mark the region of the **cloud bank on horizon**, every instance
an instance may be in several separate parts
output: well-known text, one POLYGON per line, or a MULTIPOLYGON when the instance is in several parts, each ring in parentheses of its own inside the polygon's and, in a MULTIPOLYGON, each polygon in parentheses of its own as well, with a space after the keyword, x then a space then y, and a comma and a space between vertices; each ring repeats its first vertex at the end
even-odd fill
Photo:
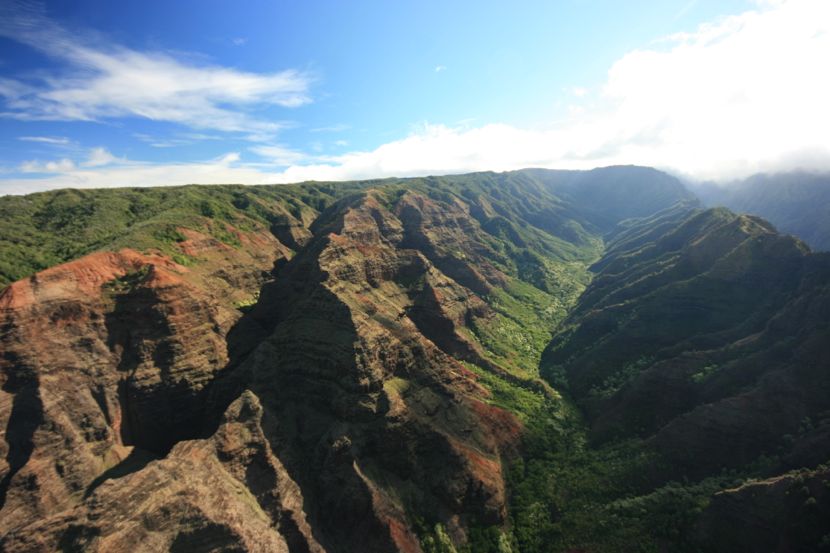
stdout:
MULTIPOLYGON (((0 116, 17 120, 109 121, 128 116, 173 122, 195 131, 243 134, 251 146, 210 160, 163 163, 125 159, 100 146, 53 159, 36 159, 3 170, 9 178, 0 178, 0 193, 22 193, 52 188, 79 187, 140 186, 194 183, 271 183, 456 173, 480 170, 508 170, 526 167, 585 168, 615 164, 651 165, 700 179, 727 180, 758 172, 795 169, 830 170, 830 108, 830 74, 825 70, 830 54, 830 2, 823 0, 761 1, 755 9, 702 25, 692 32, 673 35, 622 56, 609 69, 604 84, 594 89, 574 86, 567 119, 539 122, 533 129, 495 122, 470 127, 436 123, 419 124, 407 135, 367 150, 328 156, 279 143, 280 122, 257 118, 256 107, 265 104, 291 109, 313 101, 310 76, 295 70, 261 74, 182 60, 169 55, 109 46, 93 35, 79 38, 30 9, 0 22, 0 35, 28 45, 63 63, 67 69, 59 74, 27 80, 0 77, 0 116)), ((72 142, 68 137, 25 135, 18 140, 62 147, 72 142)))

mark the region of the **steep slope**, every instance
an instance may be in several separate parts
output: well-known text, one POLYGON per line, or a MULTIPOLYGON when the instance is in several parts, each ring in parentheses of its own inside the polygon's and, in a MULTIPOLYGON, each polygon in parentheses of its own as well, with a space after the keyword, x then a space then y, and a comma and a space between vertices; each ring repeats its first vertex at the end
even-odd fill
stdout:
MULTIPOLYGON (((233 374, 266 400, 265 406, 278 421, 273 439, 315 509, 309 512, 329 551, 370 550, 418 550, 419 539, 410 522, 412 516, 437 518, 457 541, 466 542, 464 532, 470 524, 502 526, 506 517, 504 484, 501 475, 501 459, 515 451, 521 425, 509 414, 486 404, 488 392, 475 382, 477 378, 449 355, 482 362, 480 347, 458 330, 466 321, 489 316, 489 308, 468 289, 452 281, 421 250, 403 247, 405 239, 416 228, 397 216, 412 209, 431 210, 435 230, 466 225, 474 237, 474 225, 467 216, 415 194, 403 195, 394 214, 372 193, 339 204, 333 217, 315 228, 315 240, 285 267, 282 278, 263 289, 261 300, 245 322, 259 327, 264 337, 233 374), (343 513, 334 521, 329 514, 335 510, 343 513)), ((506 277, 482 263, 480 271, 461 260, 451 268, 479 287, 506 277)), ((469 239, 455 246, 473 257, 477 244, 469 239)), ((433 243, 425 248, 441 263, 433 243)))
MULTIPOLYGON (((0 546, 5 550, 341 551, 488 552, 681 550, 715 546, 720 515, 737 519, 732 543, 749 544, 747 526, 763 517, 777 493, 746 495, 740 485, 759 485, 803 465, 819 480, 830 453, 826 417, 830 262, 761 220, 720 210, 702 211, 676 179, 643 167, 616 167, 588 172, 528 171, 283 187, 188 187, 153 193, 133 220, 126 215, 143 190, 64 192, 8 200, 22 209, 0 251, 37 251, 25 238, 36 206, 92 203, 95 213, 76 220, 55 207, 36 225, 50 259, 75 259, 10 284, 0 295, 0 426, 6 430, 0 445, 0 546), (740 519, 726 497, 759 512, 740 519), (97 222, 112 216, 111 233, 97 222), (62 233, 78 244, 68 249, 62 233)), ((820 515, 825 496, 815 495, 820 515)))
MULTIPOLYGON (((201 409, 205 387, 228 360, 225 336, 240 314, 232 305, 233 296, 214 291, 207 262, 192 271, 163 256, 126 250, 97 253, 42 272, 8 287, 0 298, 0 334, 3 343, 0 364, 3 390, 0 415, 7 432, 0 450, 5 461, 0 497, 6 515, 2 519, 3 530, 76 502, 103 472, 129 457, 164 455, 176 441, 198 435, 202 418, 201 409)), ((234 249, 236 261, 258 274, 268 268, 284 248, 273 239, 266 244, 274 248, 256 264, 252 256, 234 249)), ((239 292, 248 297, 256 292, 257 279, 241 275, 239 282, 253 281, 255 288, 239 292)))
MULTIPOLYGON (((600 262, 593 267, 598 272, 542 358, 542 372, 553 382, 566 386, 586 414, 594 447, 587 457, 614 464, 624 452, 636 454, 610 473, 617 477, 636 474, 629 484, 604 499, 612 505, 603 509, 611 531, 604 539, 625 551, 623 521, 638 509, 657 521, 672 509, 676 518, 657 526, 636 524, 654 543, 695 550, 695 541, 720 550, 750 550, 760 542, 752 529, 757 520, 767 520, 778 491, 743 502, 743 516, 730 515, 729 538, 720 537, 726 526, 715 520, 729 508, 723 499, 734 492, 713 493, 734 484, 734 477, 766 479, 798 467, 815 467, 829 456, 826 421, 830 408, 830 256, 812 253, 797 239, 777 234, 771 225, 757 218, 717 209, 686 213, 670 210, 649 219, 624 225, 600 262), (687 482, 685 486, 672 485, 671 480, 687 482), (697 527, 701 510, 706 515, 697 527)), ((811 515, 804 524, 814 548, 830 529, 825 521, 811 515)), ((781 517, 799 518, 800 503, 781 507, 781 517)), ((793 539, 800 531, 779 527, 782 539, 793 539)), ((789 551, 784 540, 774 550, 789 551)), ((759 481, 754 488, 762 491, 766 483, 759 481)))
MULTIPOLYGON (((297 482, 297 496, 317 539, 328 550, 418 551, 425 544, 446 538, 459 545, 492 538, 504 541, 509 520, 502 462, 519 454, 523 422, 492 402, 492 393, 479 378, 506 378, 542 397, 551 393, 535 377, 536 362, 555 325, 584 286, 587 263, 596 256, 600 242, 568 215, 568 208, 536 182, 517 173, 378 183, 378 190, 344 198, 316 216, 336 196, 368 185, 253 188, 225 187, 56 193, 3 200, 21 210, 6 242, 7 251, 30 252, 35 246, 23 240, 35 224, 48 259, 71 258, 89 248, 106 248, 14 283, 3 290, 0 308, 2 390, 0 422, 6 430, 2 444, 2 532, 10 549, 69 547, 137 547, 248 548, 257 535, 274 547, 302 551, 284 531, 262 534, 278 515, 251 511, 264 527, 240 528, 245 505, 199 506, 202 514, 189 516, 195 505, 235 492, 239 485, 222 475, 201 477, 183 443, 223 433, 222 413, 248 387, 262 398, 262 432, 286 481, 297 482), (557 224, 577 235, 576 244, 526 222, 523 215, 541 210, 560 213, 557 224), (160 491, 180 483, 196 486, 180 501, 160 491), (142 520, 174 512, 172 524, 149 528, 142 520), (145 487, 146 502, 125 511, 124 500, 145 487), (133 521, 114 534, 108 516, 133 521), (530 337, 515 332, 534 322, 530 337), (536 194, 537 202, 527 203, 525 193, 536 194), (125 242, 138 249, 118 249, 125 242)), ((218 462, 244 466, 244 451, 216 452, 218 462)), ((244 483, 255 496, 265 475, 244 483)), ((200 444, 198 458, 213 459, 200 444)))
POLYGON ((812 551, 825 549, 830 541, 827 535, 827 521, 830 517, 830 471, 825 465, 815 470, 802 470, 758 481, 750 481, 738 487, 724 490, 714 494, 710 505, 705 512, 697 530, 702 546, 711 551, 768 550, 772 547, 779 551, 812 551))
MULTIPOLYGON (((294 253, 275 236, 300 237, 311 235, 302 223, 273 203, 271 224, 237 214, 229 218, 187 217, 175 209, 168 219, 136 224, 123 230, 122 238, 144 247, 144 253, 127 248, 96 252, 9 285, 0 296, 0 377, 2 384, 0 419, 6 431, 0 450, 3 476, 0 482, 0 531, 76 505, 102 481, 138 468, 151 459, 165 455, 176 442, 202 435, 207 387, 228 362, 227 334, 242 314, 238 307, 253 303, 263 282, 294 253)), ((220 188, 210 191, 188 189, 176 201, 228 193, 237 201, 217 208, 230 212, 248 200, 253 211, 260 193, 220 188)), ((121 209, 110 195, 143 196, 143 191, 103 191, 93 204, 105 212, 121 209)), ((105 229, 96 218, 80 222, 69 219, 77 229, 105 229)), ((147 204, 148 211, 162 211, 174 195, 161 194, 161 205, 147 204)), ((50 205, 62 200, 63 192, 36 197, 50 205)), ((48 245, 66 239, 58 228, 48 245)), ((297 214, 317 212, 304 204, 297 214)), ((12 200, 26 203, 27 197, 12 200)))
POLYGON ((584 217, 604 233, 609 232, 622 220, 649 216, 680 201, 696 203, 696 197, 676 178, 650 167, 630 166, 612 166, 586 171, 564 171, 530 170, 530 174, 536 177, 551 191, 574 207, 584 217))
MULTIPOLYGON (((783 324, 808 305, 821 312, 829 265, 826 256, 808 255, 806 247, 793 238, 777 235, 772 227, 761 220, 721 210, 708 210, 692 215, 673 230, 645 246, 629 239, 613 245, 594 280, 581 298, 568 326, 550 345, 544 362, 551 372, 565 370, 572 394, 586 407, 597 440, 622 434, 648 436, 660 430, 657 441, 667 448, 676 439, 677 454, 689 456, 688 467, 700 471, 749 462, 767 448, 775 447, 775 439, 797 429, 804 416, 814 416, 830 406, 824 404, 823 374, 804 373, 806 366, 792 367, 796 352, 827 331, 817 314, 797 324, 783 324), (711 417, 713 425, 733 424, 719 445, 710 441, 705 451, 696 450, 695 432, 715 432, 715 428, 694 429, 711 417), (783 392, 792 386, 801 391, 792 396, 783 392), (738 393, 743 398, 739 406, 731 404, 738 393), (775 413, 773 421, 762 416, 764 412, 775 413), (779 390, 774 394, 763 392, 769 386, 779 390), (763 364, 752 358, 766 358, 763 364)), ((803 355, 821 355, 821 351, 801 351, 803 355)), ((682 460, 673 455, 674 466, 682 460)))
POLYGON ((767 174, 755 175, 744 180, 720 185, 698 185, 694 190, 708 206, 725 206, 735 211, 761 216, 775 225, 781 232, 797 236, 818 251, 830 251, 830 175, 802 172, 767 174))
POLYGON ((218 430, 210 439, 179 442, 164 460, 152 461, 142 470, 103 483, 92 491, 81 506, 49 514, 42 519, 9 532, 0 541, 3 551, 107 551, 150 550, 187 551, 322 552, 304 517, 299 489, 273 454, 263 432, 263 410, 255 395, 247 391, 229 407, 218 430))

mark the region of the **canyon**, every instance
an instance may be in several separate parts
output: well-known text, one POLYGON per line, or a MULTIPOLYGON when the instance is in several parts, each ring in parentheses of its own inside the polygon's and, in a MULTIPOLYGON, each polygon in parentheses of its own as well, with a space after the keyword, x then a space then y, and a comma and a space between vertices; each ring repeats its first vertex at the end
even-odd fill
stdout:
POLYGON ((830 546, 830 260, 757 216, 704 207, 676 178, 650 168, 623 166, 583 171, 538 170, 338 183, 60 191, 0 199, 0 390, 0 548, 4 551, 233 551, 340 552, 733 551, 737 550, 810 551, 830 546))

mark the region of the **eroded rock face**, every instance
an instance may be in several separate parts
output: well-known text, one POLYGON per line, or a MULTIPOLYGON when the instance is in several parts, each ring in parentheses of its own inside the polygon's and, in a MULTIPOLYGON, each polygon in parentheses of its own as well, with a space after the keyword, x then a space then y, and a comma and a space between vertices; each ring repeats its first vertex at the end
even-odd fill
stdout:
MULTIPOLYGON (((235 271, 243 281, 271 268, 280 249, 261 255, 241 250, 211 252, 198 267, 186 268, 159 254, 143 254, 130 250, 99 252, 47 270, 7 287, 0 297, 0 426, 7 429, 0 447, 0 533, 78 503, 103 473, 133 456, 163 456, 177 441, 201 435, 206 387, 228 362, 225 334, 240 314, 226 297, 216 292, 222 288, 213 275, 219 265, 232 272, 228 259, 247 264, 244 269, 235 271)), ((258 244, 256 237, 246 237, 252 247, 258 244)))
POLYGON ((99 551, 240 551, 324 553, 313 537, 302 510, 303 500, 299 489, 273 454, 262 430, 263 409, 254 393, 246 392, 227 409, 216 435, 206 440, 184 441, 177 444, 165 459, 151 462, 143 468, 119 479, 102 483, 78 507, 57 513, 9 532, 0 544, 5 552, 68 550, 99 551))
POLYGON ((3 443, 2 526, 7 551, 46 550, 64 547, 106 551, 126 549, 308 551, 421 551, 414 519, 443 523, 456 543, 465 544, 469 526, 503 526, 508 522, 502 461, 516 454, 522 427, 514 416, 487 403, 489 393, 459 359, 497 369, 466 330, 473 320, 493 316, 488 306, 469 288, 444 274, 439 264, 472 286, 487 289, 504 276, 484 262, 493 253, 479 239, 478 223, 458 204, 443 204, 408 193, 393 210, 372 192, 342 201, 314 227, 314 237, 294 228, 294 245, 306 244, 296 255, 275 239, 239 234, 240 248, 232 248, 198 232, 182 229, 179 249, 200 262, 186 268, 163 256, 129 251, 98 253, 44 272, 8 287, 0 301, 3 391, 0 423, 11 429, 3 443), (236 298, 250 296, 262 279, 251 271, 266 271, 278 264, 277 279, 263 287, 259 303, 243 318, 233 307, 236 298), (224 286, 236 284, 243 292, 223 295, 224 286))
POLYGON ((225 364, 226 354, 217 309, 206 296, 183 278, 186 270, 165 258, 128 251, 100 253, 49 270, 10 286, 0 299, 0 324, 3 352, 0 364, 4 392, 0 406, 1 423, 8 429, 2 455, 8 464, 0 489, 5 515, 1 524, 5 529, 75 503, 100 473, 126 457, 133 445, 161 454, 181 436, 194 432, 195 419, 177 406, 195 406, 200 392, 213 373, 225 364))
POLYGON ((396 206, 396 213, 402 225, 404 246, 419 250, 446 275, 478 294, 487 294, 492 286, 505 283, 505 275, 493 266, 490 260, 499 258, 499 254, 491 249, 480 237, 482 232, 470 214, 470 208, 456 200, 451 203, 439 203, 421 194, 407 193, 396 206))
POLYGON ((265 337, 239 369, 277 419, 274 439, 310 503, 317 507, 309 513, 330 551, 417 551, 421 548, 410 522, 412 515, 438 517, 462 544, 469 523, 500 525, 506 521, 506 499, 500 459, 515 449, 521 426, 510 414, 485 404, 488 392, 476 383, 475 377, 448 353, 479 358, 478 347, 459 331, 466 317, 486 317, 489 309, 469 290, 446 277, 421 250, 404 247, 405 224, 370 194, 355 200, 324 228, 318 229, 316 238, 284 268, 280 279, 263 289, 261 300, 251 316, 265 337))
MULTIPOLYGON (((528 369, 540 347, 520 334, 536 321, 559 325, 560 318, 537 318, 538 311, 572 307, 583 281, 572 280, 601 249, 600 238, 586 229, 611 228, 615 210, 597 210, 578 216, 527 174, 462 177, 450 188, 431 178, 359 191, 330 205, 295 190, 299 202, 272 208, 256 225, 239 218, 200 217, 195 229, 165 225, 163 250, 100 252, 37 274, 5 289, 0 297, 0 520, 0 550, 382 552, 418 552, 438 543, 477 548, 523 546, 521 533, 541 517, 560 518, 573 495, 523 510, 521 480, 513 495, 513 517, 508 516, 507 464, 516 475, 523 424, 496 403, 533 417, 537 412, 512 387, 529 389, 562 410, 540 413, 558 424, 534 426, 524 461, 557 462, 547 451, 584 447, 579 416, 528 369), (538 440, 544 430, 575 433, 566 440, 538 440)), ((830 317, 830 257, 809 254, 798 240, 780 236, 764 221, 719 210, 696 212, 683 203, 645 220, 625 222, 595 268, 597 275, 546 354, 547 366, 585 408, 594 440, 642 439, 642 452, 655 460, 641 476, 652 481, 705 478, 785 444, 769 475, 827 460, 830 317)), ((802 506, 781 497, 779 478, 714 495, 697 534, 706 547, 732 524, 737 529, 731 549, 747 549, 754 525, 795 518, 802 506)), ((821 468, 804 484, 824 517, 824 496, 814 490, 821 468)), ((527 483, 536 485, 540 465, 526 462, 527 483)), ((776 531, 794 537, 797 523, 776 531)))

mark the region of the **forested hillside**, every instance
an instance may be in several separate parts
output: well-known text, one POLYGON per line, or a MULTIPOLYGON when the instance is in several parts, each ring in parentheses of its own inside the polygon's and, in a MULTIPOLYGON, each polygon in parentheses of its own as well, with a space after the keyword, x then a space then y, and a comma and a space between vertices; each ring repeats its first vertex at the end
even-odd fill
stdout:
POLYGON ((772 222, 781 232, 796 235, 818 251, 830 251, 830 175, 823 173, 789 172, 790 173, 763 174, 755 175, 744 180, 723 185, 712 185, 695 187, 695 191, 708 206, 725 206, 736 211, 760 216, 772 222))
POLYGON ((0 427, 0 548, 6 551, 111 550, 346 552, 750 551, 775 543, 774 551, 813 551, 830 540, 830 303, 830 258, 754 216, 703 208, 676 178, 646 167, 612 167, 585 172, 536 170, 357 182, 255 187, 229 186, 63 191, 0 199, 0 285, 0 427))

